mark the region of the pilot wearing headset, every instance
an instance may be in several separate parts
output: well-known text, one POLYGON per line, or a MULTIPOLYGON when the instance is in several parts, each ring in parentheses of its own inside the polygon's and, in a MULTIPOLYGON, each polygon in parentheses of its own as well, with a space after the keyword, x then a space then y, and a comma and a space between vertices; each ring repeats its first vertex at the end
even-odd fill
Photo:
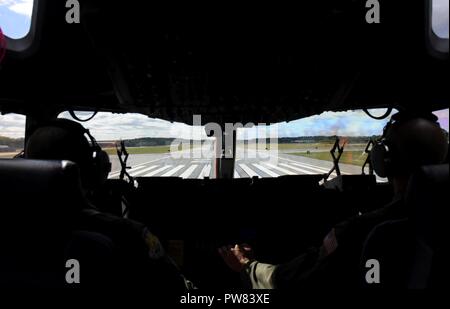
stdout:
POLYGON ((37 128, 31 135, 26 144, 23 157, 27 159, 46 160, 67 160, 76 163, 79 168, 82 188, 89 203, 81 206, 76 215, 78 219, 73 229, 90 231, 103 234, 111 238, 122 251, 121 256, 128 256, 132 265, 128 269, 137 273, 137 277, 144 282, 149 281, 160 289, 169 288, 173 290, 191 288, 190 283, 183 277, 174 263, 166 254, 158 238, 150 232, 146 226, 138 222, 121 217, 99 211, 92 197, 95 192, 106 182, 108 175, 111 170, 111 165, 108 154, 103 151, 89 131, 77 122, 65 119, 57 119, 37 128), (143 265, 138 267, 140 260, 143 265))
POLYGON ((30 159, 57 160, 67 160, 77 163, 80 173, 82 187, 87 191, 95 190, 105 182, 111 170, 111 165, 108 154, 102 150, 95 139, 88 130, 78 123, 67 119, 57 119, 42 126, 35 130, 27 142, 24 152, 24 157, 30 159))
POLYGON ((412 172, 419 167, 425 165, 442 164, 446 158, 448 150, 448 141, 444 132, 440 127, 436 116, 430 113, 420 114, 396 113, 385 128, 382 137, 376 142, 371 152, 372 165, 376 173, 381 177, 387 177, 394 188, 394 197, 390 203, 381 209, 352 218, 335 226, 324 239, 322 245, 317 248, 311 248, 304 254, 287 263, 278 265, 265 264, 254 259, 251 247, 245 244, 219 248, 219 252, 230 269, 240 273, 245 285, 250 288, 297 288, 301 287, 310 288, 348 288, 360 286, 360 258, 364 242, 371 230, 379 224, 385 221, 406 218, 407 214, 404 206, 403 199, 412 172))

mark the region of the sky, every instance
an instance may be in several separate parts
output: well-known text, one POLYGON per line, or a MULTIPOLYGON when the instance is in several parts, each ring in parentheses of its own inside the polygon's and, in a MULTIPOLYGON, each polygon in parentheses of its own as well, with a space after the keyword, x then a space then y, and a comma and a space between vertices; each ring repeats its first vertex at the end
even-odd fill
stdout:
MULTIPOLYGON (((84 124, 98 140, 102 141, 148 137, 159 137, 193 139, 206 138, 204 131, 201 127, 194 127, 180 123, 173 123, 163 120, 150 118, 146 116, 137 114, 123 114, 99 113, 94 119, 84 124)), ((384 126, 388 120, 376 120, 369 118, 363 111, 349 111, 347 112, 326 112, 322 114, 286 123, 275 124, 278 129, 278 137, 319 136, 367 136, 380 135, 384 126)), ((0 135, 14 138, 24 137, 25 117, 20 115, 8 114, 0 117, 0 135)), ((256 127, 252 129, 238 130, 238 139, 251 139, 264 136, 256 132, 268 132, 276 126, 272 125, 263 129, 256 127)), ((442 128, 449 132, 449 109, 434 113, 438 116, 442 128)), ((72 118, 66 112, 59 117, 72 118)), ((373 113, 381 114, 383 111, 374 111, 373 113)), ((78 116, 83 117, 82 113, 78 116)))
POLYGON ((25 37, 28 33, 30 29, 32 12, 33 4, 33 0, 0 0, 0 27, 5 35, 13 39, 19 39, 25 37))
MULTIPOLYGON (((287 123, 282 123, 270 126, 269 124, 248 129, 238 130, 238 139, 251 139, 263 136, 278 129, 277 133, 279 137, 315 136, 323 135, 358 136, 369 136, 379 134, 388 120, 380 121, 372 120, 360 110, 354 112, 344 112, 340 113, 328 112, 319 115, 287 123)), ((91 123, 87 123, 86 127, 90 129, 97 138, 103 140, 136 138, 141 137, 166 137, 190 139, 202 139, 207 138, 203 128, 195 127, 180 123, 172 123, 158 119, 152 119, 145 116, 136 114, 116 115, 108 113, 99 113, 91 123)), ((70 115, 64 113, 62 117, 71 119, 70 115)), ((249 125, 244 123, 242 126, 249 125)))
POLYGON ((449 0, 433 0, 433 17, 432 26, 434 31, 439 37, 444 38, 449 38, 449 0))
MULTIPOLYGON (((327 112, 320 115, 277 125, 278 137, 316 136, 321 135, 330 136, 334 135, 347 136, 367 136, 378 135, 382 130, 387 120, 379 121, 371 119, 361 111, 339 113, 327 112)), ((104 113, 100 113, 94 119, 86 125, 99 140, 109 140, 145 137, 159 137, 192 138, 192 127, 179 123, 172 123, 162 120, 149 118, 143 115, 136 114, 116 115, 104 113)), ((31 22, 33 0, 0 0, 0 26, 5 34, 11 38, 22 38, 28 33, 31 22)), ((449 37, 449 0, 433 0, 433 29, 441 37, 449 37)), ((0 116, 0 135, 16 138, 24 136, 25 117, 17 115, 0 116)), ((238 133, 238 138, 256 138, 258 128, 242 130, 238 133)), ((441 126, 448 131, 448 109, 439 113, 441 126)), ((205 137, 203 130, 193 131, 201 133, 194 134, 194 138, 205 137)), ((275 127, 271 126, 269 130, 275 127)))

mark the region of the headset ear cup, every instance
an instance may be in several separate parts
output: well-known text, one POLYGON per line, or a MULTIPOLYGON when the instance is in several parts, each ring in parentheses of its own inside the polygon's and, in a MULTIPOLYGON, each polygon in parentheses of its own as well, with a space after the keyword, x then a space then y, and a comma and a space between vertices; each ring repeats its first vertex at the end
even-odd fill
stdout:
POLYGON ((85 182, 86 186, 90 188, 90 189, 94 189, 104 184, 107 179, 109 174, 111 170, 111 165, 108 154, 100 148, 95 147, 95 149, 93 150, 91 159, 85 172, 86 177, 84 177, 85 182))
POLYGON ((388 173, 387 169, 388 165, 387 154, 386 148, 382 142, 376 142, 371 151, 371 158, 372 166, 374 170, 378 176, 383 178, 387 177, 388 173))
POLYGON ((102 184, 106 181, 111 170, 111 163, 109 157, 109 155, 104 151, 99 148, 98 148, 96 152, 95 162, 96 170, 96 175, 98 182, 96 183, 101 184, 102 184))
POLYGON ((98 185, 103 185, 108 178, 108 176, 111 170, 111 163, 108 154, 104 151, 100 147, 95 139, 91 134, 89 130, 85 130, 85 134, 89 137, 92 147, 92 171, 91 176, 93 180, 93 187, 100 186, 98 185))

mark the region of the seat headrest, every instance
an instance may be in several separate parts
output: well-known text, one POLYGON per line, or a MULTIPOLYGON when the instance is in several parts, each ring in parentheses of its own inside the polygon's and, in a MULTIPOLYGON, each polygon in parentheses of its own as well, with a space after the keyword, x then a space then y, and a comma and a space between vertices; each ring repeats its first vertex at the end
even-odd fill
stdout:
POLYGON ((23 159, 5 159, 0 161, 0 241, 2 248, 0 252, 0 285, 34 287, 38 286, 59 287, 64 283, 65 262, 67 259, 64 254, 66 240, 69 238, 78 214, 77 210, 84 206, 84 200, 80 184, 78 169, 74 163, 66 161, 39 161, 23 159))
POLYGON ((55 161, 33 160, 17 159, 13 160, 9 159, 0 159, 0 195, 2 198, 2 221, 7 220, 19 220, 18 222, 25 222, 32 225, 40 224, 41 226, 49 222, 61 221, 65 218, 69 217, 84 205, 85 200, 82 193, 79 176, 78 168, 74 163, 67 161, 55 161))

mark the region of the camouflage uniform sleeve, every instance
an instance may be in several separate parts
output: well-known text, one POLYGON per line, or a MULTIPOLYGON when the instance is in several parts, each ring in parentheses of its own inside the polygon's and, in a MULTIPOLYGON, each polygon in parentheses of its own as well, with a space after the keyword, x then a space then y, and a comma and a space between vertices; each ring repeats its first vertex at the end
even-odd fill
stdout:
POLYGON ((327 258, 329 254, 328 250, 323 246, 320 247, 308 249, 305 253, 286 263, 277 265, 267 264, 256 261, 252 261, 241 273, 241 278, 246 288, 259 289, 278 289, 289 288, 295 286, 301 286, 309 281, 317 269, 318 265, 321 265, 322 261, 327 258))
POLYGON ((276 265, 261 263, 257 261, 251 261, 245 268, 241 273, 241 278, 243 282, 245 288, 262 289, 274 289, 273 276, 274 272, 277 267, 276 265))
POLYGON ((347 279, 351 282, 350 272, 354 267, 354 265, 359 265, 359 260, 363 242, 367 235, 376 223, 385 217, 389 208, 385 208, 360 216, 356 216, 338 224, 325 236, 321 245, 317 247, 310 248, 303 254, 294 259, 289 262, 278 265, 273 265, 261 263, 257 261, 251 262, 242 273, 241 276, 245 286, 249 288, 260 289, 280 289, 296 287, 309 287, 317 285, 322 285, 326 282, 332 282, 331 279, 343 276, 348 273, 347 279))

